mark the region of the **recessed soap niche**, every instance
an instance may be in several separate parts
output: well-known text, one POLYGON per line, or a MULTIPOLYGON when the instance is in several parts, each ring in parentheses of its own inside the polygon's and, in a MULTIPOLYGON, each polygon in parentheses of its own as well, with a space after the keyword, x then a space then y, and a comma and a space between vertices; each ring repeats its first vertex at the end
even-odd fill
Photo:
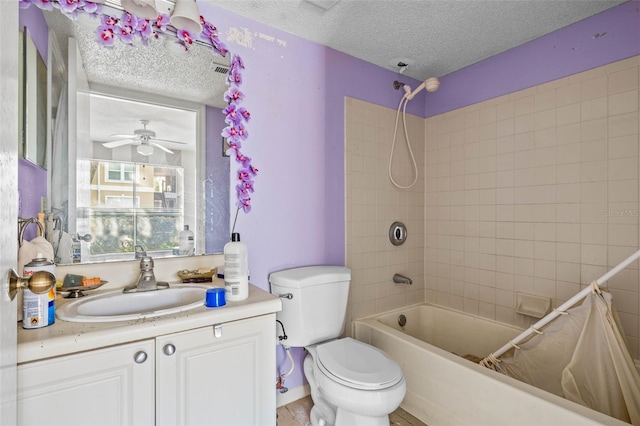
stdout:
POLYGON ((551 299, 522 293, 517 293, 516 298, 516 312, 520 314, 536 318, 541 318, 551 311, 551 299))

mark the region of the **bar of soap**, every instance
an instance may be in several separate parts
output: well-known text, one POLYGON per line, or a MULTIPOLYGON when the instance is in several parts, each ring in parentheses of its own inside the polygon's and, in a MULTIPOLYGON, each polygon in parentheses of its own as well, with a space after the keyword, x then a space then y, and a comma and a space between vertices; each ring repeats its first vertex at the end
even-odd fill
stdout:
POLYGON ((71 274, 67 274, 64 279, 62 288, 63 287, 78 287, 82 286, 82 282, 84 278, 84 276, 83 275, 71 274))

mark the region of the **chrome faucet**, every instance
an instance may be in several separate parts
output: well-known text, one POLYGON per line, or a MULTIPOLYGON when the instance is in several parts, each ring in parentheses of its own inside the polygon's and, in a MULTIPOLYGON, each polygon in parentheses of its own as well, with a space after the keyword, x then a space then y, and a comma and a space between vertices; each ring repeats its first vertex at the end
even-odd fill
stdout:
POLYGON ((166 282, 156 280, 153 270, 154 265, 153 260, 150 256, 144 255, 140 261, 140 266, 141 272, 137 282, 124 288, 123 293, 139 292, 152 291, 169 288, 169 284, 166 282))
POLYGON ((396 273, 393 277, 393 282, 396 283, 401 283, 409 285, 411 285, 413 280, 403 275, 396 273))

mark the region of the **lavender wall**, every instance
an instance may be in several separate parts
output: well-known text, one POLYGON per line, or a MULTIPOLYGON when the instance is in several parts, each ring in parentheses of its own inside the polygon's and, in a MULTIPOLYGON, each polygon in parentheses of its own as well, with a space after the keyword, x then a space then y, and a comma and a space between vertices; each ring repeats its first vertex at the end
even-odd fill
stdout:
MULTIPOLYGON (((41 211, 41 199, 47 195, 46 180, 46 170, 24 159, 19 159, 18 164, 18 179, 19 197, 18 216, 24 218, 37 218, 37 213, 41 211)), ((37 227, 34 225, 30 225, 25 230, 23 237, 24 241, 29 241, 36 236, 37 227)))
MULTIPOLYGON (((253 114, 248 126, 249 138, 244 145, 245 154, 251 157, 254 165, 260 169, 252 202, 253 208, 249 214, 240 213, 237 228, 250 250, 252 283, 268 290, 268 273, 281 269, 312 264, 344 264, 344 96, 351 96, 395 109, 402 95, 391 86, 397 74, 226 11, 206 3, 200 5, 201 13, 217 26, 231 51, 242 55, 246 67, 242 89, 247 97, 243 104, 253 114), (239 32, 251 37, 238 37, 239 32)), ((421 115, 425 105, 419 100, 408 106, 408 112, 421 115)), ((415 86, 419 82, 402 76, 404 80, 415 86)), ((232 163, 232 179, 238 165, 232 163)))
MULTIPOLYGON (((329 264, 345 265, 344 179, 344 96, 350 96, 393 108, 397 107, 402 93, 393 89, 392 82, 400 77, 394 73, 207 4, 200 3, 201 13, 220 30, 220 35, 231 51, 242 56, 246 67, 242 89, 247 97, 243 104, 253 115, 248 125, 249 138, 243 145, 245 154, 253 159, 253 163, 260 171, 255 183, 256 192, 252 198, 252 211, 248 214, 241 213, 236 227, 249 250, 251 282, 262 289, 269 290, 268 275, 273 271, 306 265, 329 264)), ((304 384, 302 369, 303 349, 292 350, 297 368, 284 385, 293 389, 304 384)), ((278 373, 288 370, 289 365, 283 350, 278 348, 278 373)), ((407 108, 410 113, 421 115, 424 108, 424 101, 416 100, 407 108)), ((415 87, 419 82, 403 77, 404 81, 415 87)), ((231 162, 232 180, 238 164, 231 162)), ((232 205, 235 205, 235 193, 232 189, 232 205)))
MULTIPOLYGON (((27 218, 37 217, 37 213, 41 211, 41 198, 47 196, 46 177, 46 170, 24 159, 19 159, 18 166, 19 208, 18 213, 20 217, 27 218)), ((27 9, 20 9, 19 18, 19 27, 26 28, 42 58, 46 60, 48 53, 48 33, 46 23, 41 11, 35 7, 31 7, 27 9)), ((28 241, 35 237, 36 233, 36 227, 32 225, 25 230, 24 239, 28 241)))
POLYGON ((635 0, 627 2, 570 26, 564 28, 470 66, 441 78, 441 85, 438 91, 430 95, 423 115, 428 117, 543 83, 629 57, 640 54, 640 1, 635 0), (595 38, 594 34, 605 34, 604 36, 595 38))
MULTIPOLYGON (((348 96, 395 109, 402 94, 392 88, 393 80, 400 79, 415 87, 417 82, 348 56, 207 4, 200 4, 202 14, 217 26, 229 48, 243 57, 246 67, 243 89, 247 96, 245 105, 254 116, 248 126, 249 137, 244 149, 260 170, 251 214, 241 214, 237 227, 249 248, 252 283, 267 290, 269 272, 286 268, 314 264, 344 264, 345 243, 344 228, 344 97, 348 96)), ((532 42, 441 78, 440 90, 427 96, 422 93, 408 106, 409 112, 422 116, 430 116, 551 80, 639 53, 638 1, 633 1, 532 42), (593 34, 607 32, 605 37, 592 39, 593 34)), ((291 389, 305 382, 300 368, 304 352, 295 349, 294 356, 297 368, 285 385, 291 389)), ((278 371, 287 371, 289 364, 282 352, 278 353, 278 371)))

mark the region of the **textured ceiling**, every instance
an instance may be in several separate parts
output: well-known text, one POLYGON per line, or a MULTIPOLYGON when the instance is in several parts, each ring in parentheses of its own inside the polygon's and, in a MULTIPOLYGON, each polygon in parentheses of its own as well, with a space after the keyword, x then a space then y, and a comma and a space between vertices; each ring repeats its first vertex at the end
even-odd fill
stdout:
MULTIPOLYGON (((229 64, 229 58, 224 58, 201 46, 193 46, 188 54, 173 54, 165 46, 175 46, 176 37, 170 36, 158 39, 151 39, 148 46, 130 46, 123 43, 115 43, 111 48, 105 48, 96 42, 95 29, 99 23, 94 20, 72 21, 55 10, 44 15, 50 29, 55 36, 61 51, 66 52, 66 37, 74 37, 77 41, 89 84, 98 84, 173 97, 193 102, 224 107, 223 96, 226 87, 226 70, 229 64)), ((119 16, 122 12, 114 10, 113 14, 119 16)))
MULTIPOLYGON (((399 71, 398 62, 408 64, 404 74, 419 80, 434 76, 442 76, 620 4, 620 0, 309 0, 200 0, 236 13, 394 71, 399 71), (328 10, 317 5, 334 4, 328 10)), ((95 42, 94 30, 97 23, 74 22, 55 11, 44 15, 62 50, 66 56, 66 37, 72 36, 77 39, 90 85, 111 86, 158 94, 193 102, 223 107, 222 95, 226 89, 225 75, 214 71, 220 64, 228 66, 228 61, 204 48, 197 49, 187 57, 178 57, 168 52, 162 42, 153 42, 145 48, 127 46, 117 43, 113 49, 106 49, 95 42)), ((93 140, 107 140, 112 133, 130 133, 139 127, 139 119, 152 119, 150 126, 161 138, 183 140, 168 127, 163 129, 163 121, 170 127, 171 118, 162 119, 158 110, 146 111, 139 104, 131 107, 102 104, 103 111, 108 110, 110 114, 92 114, 91 134, 93 140), (100 123, 94 123, 95 117, 109 117, 100 123)), ((185 129, 174 130, 186 135, 185 129)))
POLYGON ((442 76, 596 14, 624 2, 619 0, 341 0, 327 10, 315 4, 331 5, 334 0, 200 0, 337 50, 390 70, 399 71, 397 64, 401 61, 409 65, 403 73, 420 81, 433 76, 442 76))
MULTIPOLYGON (((76 39, 86 76, 92 91, 116 94, 129 98, 138 98, 137 93, 147 94, 145 98, 156 98, 156 104, 132 101, 102 96, 92 96, 90 103, 90 138, 94 141, 105 142, 120 139, 113 134, 132 135, 135 129, 143 129, 140 120, 149 120, 148 129, 155 131, 157 138, 186 143, 185 145, 162 142, 163 145, 173 150, 195 150, 196 135, 195 114, 192 110, 168 107, 166 101, 161 101, 157 97, 172 98, 197 104, 204 104, 221 108, 227 106, 222 96, 228 87, 226 81, 229 58, 224 58, 201 46, 194 46, 188 55, 177 55, 167 50, 167 44, 175 43, 175 37, 149 41, 149 46, 131 46, 117 42, 113 47, 105 48, 95 41, 96 20, 72 21, 58 11, 44 12, 47 24, 57 43, 63 58, 67 56, 67 38, 72 37, 76 39)), ((114 15, 119 16, 122 12, 116 11, 114 15)))

